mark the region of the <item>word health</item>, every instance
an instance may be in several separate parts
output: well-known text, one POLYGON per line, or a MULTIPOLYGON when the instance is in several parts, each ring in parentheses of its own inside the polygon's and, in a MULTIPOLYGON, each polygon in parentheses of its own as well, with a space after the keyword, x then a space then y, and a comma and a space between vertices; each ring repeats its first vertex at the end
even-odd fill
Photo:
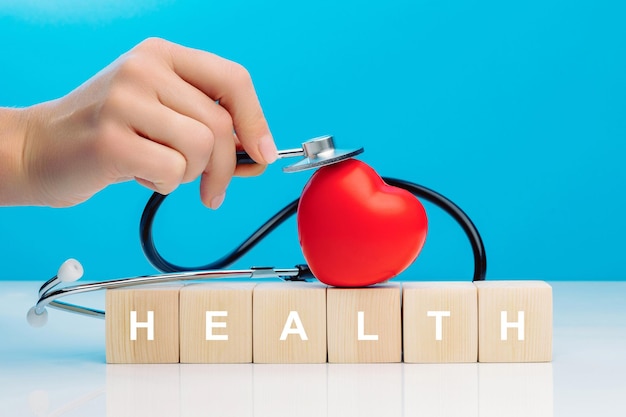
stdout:
POLYGON ((552 289, 545 281, 510 281, 442 282, 413 282, 391 283, 363 288, 335 288, 316 283, 285 282, 267 283, 219 282, 185 285, 118 289, 106 291, 106 355, 108 363, 349 363, 393 362, 424 363, 473 362, 548 362, 552 356, 552 289))

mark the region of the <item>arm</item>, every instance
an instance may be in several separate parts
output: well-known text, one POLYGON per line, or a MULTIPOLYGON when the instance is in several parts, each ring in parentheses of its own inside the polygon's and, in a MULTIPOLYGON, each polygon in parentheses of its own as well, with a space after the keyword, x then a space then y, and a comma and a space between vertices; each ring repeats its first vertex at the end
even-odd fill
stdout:
POLYGON ((110 184, 134 179, 144 186, 164 194, 172 192, 178 185, 202 176, 200 191, 202 200, 208 207, 217 208, 221 203, 232 175, 256 175, 276 159, 276 149, 248 72, 240 65, 206 52, 188 48, 159 39, 150 39, 141 43, 65 97, 20 110, 0 109, 0 204, 66 206, 78 204, 110 184), (236 167, 235 150, 240 146, 260 165, 236 167))

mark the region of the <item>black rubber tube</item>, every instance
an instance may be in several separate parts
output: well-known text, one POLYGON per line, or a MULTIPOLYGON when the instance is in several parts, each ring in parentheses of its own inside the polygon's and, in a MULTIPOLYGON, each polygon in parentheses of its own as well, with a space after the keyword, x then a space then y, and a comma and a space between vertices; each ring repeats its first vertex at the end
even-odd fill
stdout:
MULTIPOLYGON (((154 219, 161 205, 167 196, 155 192, 146 204, 140 220, 140 238, 143 251, 150 263, 157 269, 165 273, 189 271, 222 269, 227 267, 243 256, 270 233, 297 212, 299 198, 291 202, 273 216, 231 252, 220 258, 208 264, 193 267, 176 265, 164 259, 155 246, 152 230, 154 219)), ((465 233, 471 245, 474 261, 474 270, 473 281, 485 279, 487 268, 486 253, 482 239, 477 229, 471 220, 463 210, 450 200, 433 190, 411 182, 387 177, 383 177, 384 181, 390 185, 405 189, 417 197, 434 204, 450 215, 458 223, 465 233)), ((308 273, 308 268, 304 265, 299 265, 304 274, 308 273)))

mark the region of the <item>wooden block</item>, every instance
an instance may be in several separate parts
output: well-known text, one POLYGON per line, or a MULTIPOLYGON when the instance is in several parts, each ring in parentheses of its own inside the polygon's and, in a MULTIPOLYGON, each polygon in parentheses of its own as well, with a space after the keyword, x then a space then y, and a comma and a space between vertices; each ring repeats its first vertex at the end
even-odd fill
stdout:
POLYGON ((179 363, 179 296, 180 284, 169 286, 147 286, 110 290, 106 291, 106 359, 108 363, 179 363))
POLYGON ((479 348, 478 361, 483 362, 541 362, 550 361, 552 356, 552 323, 553 319, 552 304, 552 287, 543 281, 519 281, 477 281, 473 283, 478 287, 479 335, 479 348))
POLYGON ((281 283, 265 283, 255 286, 253 294, 253 359, 255 363, 326 363, 326 286, 316 283, 288 282, 281 283))
POLYGON ((401 290, 399 284, 386 284, 363 288, 327 288, 328 350, 328 361, 332 363, 400 362, 402 353, 401 312, 400 302, 401 290))
POLYGON ((255 284, 238 282, 231 283, 225 282, 209 283, 188 285, 181 289, 180 296, 180 363, 252 363, 252 292, 255 284))
POLYGON ((478 327, 477 288, 470 282, 404 282, 403 287, 402 309, 403 314, 404 362, 413 363, 476 362, 478 355, 478 327))

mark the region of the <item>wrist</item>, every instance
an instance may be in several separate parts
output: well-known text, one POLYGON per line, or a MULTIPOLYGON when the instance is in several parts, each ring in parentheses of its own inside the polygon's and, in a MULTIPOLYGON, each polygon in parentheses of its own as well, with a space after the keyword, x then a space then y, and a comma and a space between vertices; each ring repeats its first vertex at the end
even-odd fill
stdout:
POLYGON ((13 205, 29 205, 33 204, 24 155, 26 137, 28 133, 30 109, 0 108, 0 206, 13 205))

